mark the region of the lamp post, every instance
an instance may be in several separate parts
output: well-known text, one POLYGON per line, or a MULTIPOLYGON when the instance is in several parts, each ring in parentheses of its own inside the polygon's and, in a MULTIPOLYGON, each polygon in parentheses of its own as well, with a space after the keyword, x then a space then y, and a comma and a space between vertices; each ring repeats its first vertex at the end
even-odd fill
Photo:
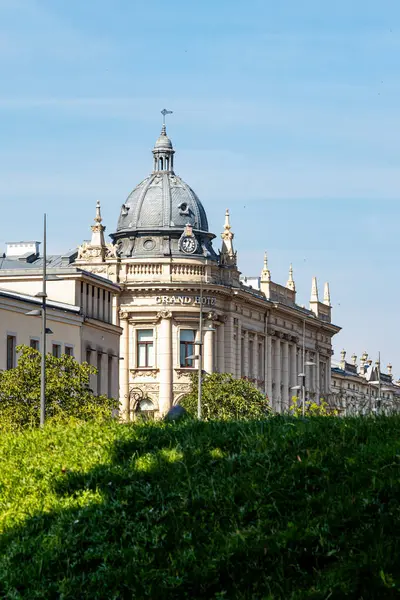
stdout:
POLYGON ((203 362, 203 346, 204 348, 203 335, 204 333, 209 331, 213 332, 216 329, 208 327, 204 328, 203 325, 203 316, 202 312, 203 304, 203 292, 202 279, 200 285, 200 298, 199 296, 200 304, 199 327, 199 341, 193 343, 198 346, 198 350, 197 354, 193 354, 186 357, 186 361, 196 359, 198 360, 198 387, 197 410, 197 416, 200 421, 202 417, 202 407, 201 403, 202 391, 202 384, 203 362))
POLYGON ((36 316, 41 316, 41 375, 40 398, 40 426, 43 427, 45 422, 46 405, 45 400, 46 378, 46 335, 53 333, 50 329, 46 327, 46 323, 47 319, 46 312, 47 307, 46 302, 47 297, 46 284, 47 280, 55 280, 59 278, 56 276, 47 276, 47 270, 46 231, 46 214, 44 214, 43 229, 43 255, 42 284, 42 291, 34 295, 41 299, 41 308, 38 310, 33 310, 26 313, 27 315, 36 316))
POLYGON ((304 418, 305 413, 306 377, 305 366, 317 366, 314 362, 305 360, 305 318, 303 321, 303 330, 302 353, 302 372, 298 374, 298 377, 301 377, 301 385, 297 385, 290 388, 293 390, 300 390, 301 388, 302 394, 302 415, 304 418))

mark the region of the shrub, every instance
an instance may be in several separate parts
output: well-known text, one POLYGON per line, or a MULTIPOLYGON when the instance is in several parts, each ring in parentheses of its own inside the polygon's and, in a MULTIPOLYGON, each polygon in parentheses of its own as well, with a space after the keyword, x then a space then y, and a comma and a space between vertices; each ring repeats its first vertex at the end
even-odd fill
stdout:
POLYGON ((394 600, 400 597, 400 443, 399 439, 400 417, 328 419, 314 416, 306 421, 277 416, 264 421, 230 422, 225 421, 130 424, 120 424, 116 421, 63 424, 50 424, 44 428, 0 436, 0 598, 7 600, 60 599, 218 600, 394 600))
MULTIPOLYGON (((236 379, 230 374, 213 373, 203 377, 201 402, 202 412, 202 419, 207 420, 215 419, 228 420, 265 419, 270 412, 268 398, 249 381, 242 379, 236 379)), ((198 388, 198 377, 195 373, 192 378, 192 389, 179 403, 193 416, 197 416, 198 388)))
MULTIPOLYGON (((305 401, 305 408, 304 412, 305 416, 337 416, 339 412, 335 409, 331 408, 327 402, 321 397, 319 404, 311 400, 305 401)), ((303 415, 303 409, 301 400, 297 397, 295 395, 292 399, 292 404, 289 410, 292 416, 298 417, 303 415)))
MULTIPOLYGON (((105 418, 111 416, 112 410, 117 407, 117 402, 104 396, 96 396, 89 387, 90 375, 97 373, 96 369, 86 363, 80 364, 71 356, 63 355, 59 359, 47 353, 46 360, 46 419, 72 417, 83 419, 95 417, 105 418)), ((0 428, 34 426, 39 425, 40 415, 40 407, 41 355, 38 351, 26 346, 18 346, 17 350, 20 355, 16 368, 0 372, 0 428)))

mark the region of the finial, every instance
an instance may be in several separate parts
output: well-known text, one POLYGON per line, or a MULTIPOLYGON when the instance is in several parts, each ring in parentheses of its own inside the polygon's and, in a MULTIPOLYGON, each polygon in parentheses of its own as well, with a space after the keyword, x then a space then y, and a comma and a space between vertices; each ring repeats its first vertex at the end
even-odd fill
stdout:
POLYGON ((330 291, 328 282, 325 282, 324 287, 324 298, 323 303, 328 306, 331 306, 330 291))
POLYGON ((293 277, 293 269, 292 264, 290 264, 289 271, 289 278, 286 285, 287 288, 295 292, 296 291, 295 284, 293 277))
POLYGON ((355 353, 353 353, 352 357, 351 357, 353 365, 356 365, 357 363, 357 355, 356 357, 355 353))
POLYGON ((162 134, 166 135, 166 127, 165 118, 167 114, 173 114, 173 111, 168 110, 164 108, 165 109, 161 110, 161 114, 163 115, 163 121, 162 134))
POLYGON ((225 221, 224 226, 225 231, 229 231, 231 228, 229 214, 229 209, 226 209, 225 217, 225 221))
POLYGON ((387 366, 387 369, 388 375, 392 376, 392 364, 389 363, 387 366))
POLYGON ((225 215, 224 230, 221 235, 222 241, 222 246, 220 252, 220 264, 226 266, 236 266, 237 262, 237 254, 233 247, 233 241, 234 235, 231 229, 229 214, 229 209, 226 209, 225 215))
POLYGON ((261 281, 262 281, 266 282, 271 281, 271 274, 268 267, 268 260, 267 253, 265 250, 264 256, 263 271, 262 269, 261 276, 261 281))
POLYGON ((96 206, 96 214, 95 219, 94 219, 96 223, 100 223, 102 222, 101 211, 100 201, 98 200, 97 199, 96 206))
POLYGON ((341 359, 344 360, 346 356, 346 352, 343 348, 340 354, 341 354, 341 359))
POLYGON ((310 302, 319 302, 318 294, 317 279, 315 276, 312 279, 312 286, 311 293, 310 302))

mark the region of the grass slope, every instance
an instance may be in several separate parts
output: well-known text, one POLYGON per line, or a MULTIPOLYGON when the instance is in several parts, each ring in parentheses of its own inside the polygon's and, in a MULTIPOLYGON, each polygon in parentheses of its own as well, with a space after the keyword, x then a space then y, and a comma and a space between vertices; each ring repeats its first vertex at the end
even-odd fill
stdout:
POLYGON ((0 448, 0 599, 141 599, 251 599, 377 599, 400 598, 400 417, 371 420, 315 418, 305 421, 277 417, 263 423, 237 423, 227 422, 129 425, 109 424, 72 424, 68 426, 47 426, 44 430, 1 436, 0 448))

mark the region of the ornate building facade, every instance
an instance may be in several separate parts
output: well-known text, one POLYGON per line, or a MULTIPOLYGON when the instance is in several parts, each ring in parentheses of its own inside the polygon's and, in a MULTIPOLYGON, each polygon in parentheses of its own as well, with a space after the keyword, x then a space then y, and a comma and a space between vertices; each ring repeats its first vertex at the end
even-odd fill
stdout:
POLYGON ((121 291, 115 298, 114 311, 115 323, 122 328, 120 352, 120 397, 121 409, 126 417, 138 410, 152 410, 158 415, 164 415, 189 389, 191 373, 197 369, 198 344, 203 343, 203 367, 206 372, 227 372, 250 379, 269 396, 274 410, 281 411, 288 409, 303 366, 303 345, 305 349, 306 381, 309 397, 326 397, 330 390, 332 338, 340 328, 332 324, 329 288, 326 283, 323 301, 319 300, 317 282, 313 279, 309 309, 298 306, 292 267, 286 286, 273 282, 266 258, 257 285, 251 286, 240 278, 229 215, 227 210, 218 253, 214 247, 216 236, 209 231, 205 209, 196 194, 174 171, 175 152, 164 125, 153 150, 153 170, 132 192, 122 205, 116 231, 111 235, 112 243, 107 245, 98 204, 91 242, 83 244, 78 251, 76 266, 107 278, 118 284, 121 291), (204 321, 204 340, 199 339, 199 318, 201 310, 204 321))

